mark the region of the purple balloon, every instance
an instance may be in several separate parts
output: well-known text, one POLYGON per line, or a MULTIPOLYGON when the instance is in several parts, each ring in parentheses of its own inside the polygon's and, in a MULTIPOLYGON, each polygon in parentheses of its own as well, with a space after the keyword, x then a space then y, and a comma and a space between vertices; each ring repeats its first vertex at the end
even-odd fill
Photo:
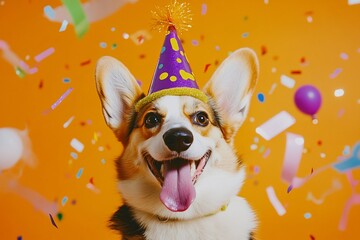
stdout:
POLYGON ((300 111, 304 113, 312 116, 316 114, 321 106, 322 100, 321 94, 318 89, 311 85, 305 85, 299 88, 298 88, 295 94, 294 99, 296 105, 300 111))

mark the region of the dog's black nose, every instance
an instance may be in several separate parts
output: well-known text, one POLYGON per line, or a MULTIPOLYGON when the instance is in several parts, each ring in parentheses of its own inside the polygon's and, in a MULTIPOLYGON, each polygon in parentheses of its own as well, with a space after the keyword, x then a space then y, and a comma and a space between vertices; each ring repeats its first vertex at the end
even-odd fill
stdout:
POLYGON ((175 151, 179 153, 188 149, 191 145, 193 141, 193 137, 192 132, 185 128, 175 128, 167 131, 163 136, 165 143, 170 150, 175 151))

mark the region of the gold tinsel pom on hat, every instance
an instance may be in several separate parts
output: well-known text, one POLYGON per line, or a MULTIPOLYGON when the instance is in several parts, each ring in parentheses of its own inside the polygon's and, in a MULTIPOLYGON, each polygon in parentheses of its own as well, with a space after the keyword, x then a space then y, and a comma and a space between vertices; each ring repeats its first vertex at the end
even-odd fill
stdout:
POLYGON ((179 34, 183 31, 187 31, 191 27, 190 23, 192 19, 192 14, 190 10, 189 3, 184 2, 180 2, 176 0, 172 0, 171 3, 163 7, 157 6, 155 11, 151 11, 154 22, 153 24, 153 28, 161 32, 162 31, 166 32, 170 26, 175 28, 179 34))

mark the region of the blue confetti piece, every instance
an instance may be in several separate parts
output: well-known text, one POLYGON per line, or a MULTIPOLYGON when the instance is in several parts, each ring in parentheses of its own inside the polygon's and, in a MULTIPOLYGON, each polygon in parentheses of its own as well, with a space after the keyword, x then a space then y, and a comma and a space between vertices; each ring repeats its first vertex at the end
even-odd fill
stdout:
POLYGON ((100 47, 102 48, 106 48, 107 47, 107 43, 105 42, 100 42, 100 47))
POLYGON ((44 7, 44 13, 49 19, 54 20, 55 18, 55 12, 51 6, 49 5, 48 5, 44 7))
POLYGON ((344 172, 355 168, 359 168, 360 166, 360 142, 358 142, 353 149, 352 155, 346 159, 340 162, 334 164, 334 168, 339 171, 342 172, 344 172))
POLYGON ((65 195, 62 199, 62 206, 63 206, 67 203, 68 199, 67 195, 66 197, 65 195))
POLYGON ((70 81, 70 79, 68 78, 64 78, 63 81, 65 83, 69 83, 70 81))
POLYGON ((161 54, 160 52, 161 55, 164 51, 165 53, 166 47, 164 45, 161 50, 161 54))
POLYGON ((17 239, 18 240, 22 240, 22 236, 18 236, 17 239))
POLYGON ((312 214, 310 213, 305 213, 304 216, 305 219, 310 219, 312 216, 312 214))
POLYGON ((257 97, 259 101, 259 102, 263 103, 265 101, 265 97, 263 93, 259 93, 257 96, 257 97))
POLYGON ((106 160, 105 159, 101 159, 101 163, 104 164, 106 163, 106 160))
POLYGON ((243 33, 242 36, 243 38, 247 38, 249 35, 249 33, 247 32, 243 33))
POLYGON ((70 154, 71 156, 74 160, 78 159, 78 154, 74 152, 71 152, 70 154))
POLYGON ((66 30, 68 25, 68 21, 67 20, 63 20, 61 27, 60 26, 59 32, 62 32, 66 30))
POLYGON ((83 172, 84 168, 80 168, 77 173, 76 176, 77 179, 81 179, 80 178, 83 172))

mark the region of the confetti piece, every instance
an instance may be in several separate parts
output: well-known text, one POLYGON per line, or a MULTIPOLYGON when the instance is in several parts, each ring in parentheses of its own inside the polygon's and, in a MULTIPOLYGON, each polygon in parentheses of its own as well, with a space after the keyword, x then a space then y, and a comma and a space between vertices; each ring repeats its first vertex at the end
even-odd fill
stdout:
POLYGON ((342 185, 340 181, 336 179, 334 179, 330 188, 323 193, 319 198, 316 198, 310 191, 307 195, 307 196, 306 200, 310 201, 317 205, 319 205, 323 203, 328 196, 341 189, 342 187, 342 185))
POLYGON ((77 152, 81 153, 84 149, 84 144, 79 141, 78 139, 74 138, 73 138, 70 143, 70 144, 77 152))
POLYGON ((52 225, 56 227, 57 228, 58 228, 51 214, 49 214, 52 225))
POLYGON ((269 155, 271 151, 269 148, 268 148, 263 155, 263 158, 267 158, 269 155))
POLYGON ((49 48, 42 52, 36 56, 34 58, 36 62, 39 62, 46 58, 55 52, 55 48, 51 47, 52 48, 49 48))
POLYGON ((67 9, 70 14, 73 21, 72 21, 75 27, 75 30, 77 37, 81 38, 85 35, 89 28, 89 23, 80 0, 62 0, 62 1, 64 5, 67 9))
POLYGON ((80 63, 80 66, 84 66, 90 64, 91 62, 90 58, 89 60, 84 61, 80 63))
POLYGON ((12 51, 6 42, 0 39, 0 50, 1 50, 3 54, 2 55, 3 59, 13 66, 17 71, 16 70, 16 74, 23 74, 23 72, 24 72, 28 74, 33 74, 37 72, 39 70, 35 67, 31 68, 12 51))
POLYGON ((310 234, 311 235, 309 235, 311 240, 315 240, 315 237, 314 236, 310 234))
POLYGON ((250 147, 251 150, 253 151, 257 149, 259 147, 255 144, 252 144, 250 147))
POLYGON ((290 184, 287 190, 287 193, 291 193, 290 192, 293 188, 292 184, 291 186, 290 184))
POLYGON ((17 239, 18 240, 22 240, 22 236, 18 236, 17 239))
POLYGON ((342 97, 344 94, 344 90, 342 89, 336 89, 334 92, 334 96, 337 97, 342 97))
POLYGON ((91 183, 87 183, 86 187, 95 193, 99 194, 100 192, 100 190, 92 184, 91 183))
POLYGON ((54 110, 67 96, 72 92, 73 88, 72 87, 68 89, 56 102, 52 104, 51 109, 54 110))
POLYGON ((306 219, 310 219, 312 216, 312 214, 308 212, 304 214, 304 218, 306 219))
POLYGON ((292 70, 290 73, 294 75, 297 75, 302 73, 302 71, 300 70, 292 70))
POLYGON ((63 214, 59 212, 57 215, 58 220, 61 221, 63 218, 63 214))
POLYGON ((292 89, 290 88, 294 88, 295 84, 295 80, 285 75, 281 75, 280 80, 282 85, 286 87, 292 89))
POLYGON ((78 158, 78 154, 74 152, 71 152, 70 155, 74 160, 77 160, 78 158))
POLYGON ((107 43, 105 42, 100 42, 100 47, 102 48, 106 48, 107 47, 107 43))
POLYGON ((265 101, 265 97, 263 93, 258 93, 257 97, 259 101, 259 102, 263 103, 265 101))
POLYGON ((360 0, 348 0, 348 4, 351 5, 360 4, 360 0))
POLYGON ((261 55, 265 55, 267 52, 267 47, 265 46, 261 46, 261 55))
POLYGON ((67 20, 63 20, 62 23, 61 28, 60 26, 59 32, 64 32, 67 28, 69 22, 67 20))
POLYGON ((106 160, 105 159, 101 159, 101 163, 104 165, 106 162, 106 160))
MULTIPOLYGON (((284 160, 282 168, 281 178, 286 182, 291 184, 297 172, 302 156, 304 145, 304 138, 301 136, 296 134, 290 133, 286 133, 286 146, 284 160)), ((292 184, 291 186, 290 184, 291 188, 293 188, 292 184)))
POLYGON ((285 111, 282 111, 258 127, 256 128, 256 132, 266 140, 271 140, 271 139, 279 134, 284 131, 295 123, 295 118, 285 111))
POLYGON ((348 218, 348 216, 352 207, 355 205, 359 205, 360 203, 360 194, 352 194, 352 195, 347 201, 345 204, 342 215, 340 219, 339 225, 338 227, 340 231, 345 231, 347 226, 348 218))
POLYGON ((139 45, 143 44, 146 40, 150 40, 152 37, 150 33, 148 32, 150 31, 144 30, 140 30, 130 35, 130 39, 137 45, 139 45))
POLYGON ((75 116, 70 117, 63 125, 63 129, 64 128, 70 127, 69 126, 72 122, 74 120, 75 116))
POLYGON ((191 41, 193 46, 199 46, 199 41, 195 40, 193 40, 191 41))
POLYGON ((274 91, 277 86, 277 84, 275 83, 273 83, 270 90, 269 91, 269 95, 271 95, 274 91))
POLYGON ((334 164, 333 167, 338 171, 343 172, 360 167, 360 142, 359 142, 353 147, 353 151, 351 156, 347 158, 346 158, 342 161, 334 164))
POLYGON ((15 71, 17 76, 21 77, 19 78, 24 78, 26 75, 27 74, 23 71, 25 70, 20 69, 22 68, 16 67, 15 71))
POLYGON ((333 79, 337 77, 342 71, 342 68, 338 68, 336 69, 335 69, 333 73, 330 74, 330 78, 333 79))
POLYGON ((201 7, 201 15, 206 15, 207 11, 207 4, 205 3, 203 3, 201 7))
POLYGON ((340 56, 340 58, 344 60, 348 60, 348 54, 344 53, 341 53, 340 56))
POLYGON ((51 6, 48 5, 44 7, 44 13, 49 19, 54 20, 55 18, 55 12, 51 6))
POLYGON ((69 83, 70 81, 70 79, 68 78, 64 78, 63 81, 65 83, 69 83))
POLYGON ((84 168, 80 168, 77 173, 76 176, 77 179, 81 179, 80 178, 83 173, 84 168))
POLYGON ((278 214, 279 216, 283 216, 286 212, 286 210, 283 206, 282 204, 277 197, 274 188, 271 186, 270 186, 266 188, 267 195, 270 202, 278 214))
POLYGON ((248 34, 250 33, 246 32, 242 34, 242 38, 246 38, 250 35, 248 34))
POLYGON ((212 64, 206 64, 204 69, 204 73, 206 73, 211 65, 212 64))
POLYGON ((66 202, 67 204, 68 199, 67 195, 66 197, 65 195, 62 199, 62 206, 65 206, 66 202))
POLYGON ((15 194, 29 202, 35 209, 41 212, 46 215, 50 213, 54 214, 58 211, 58 207, 56 203, 55 202, 51 202, 49 201, 37 192, 31 189, 26 187, 19 184, 14 180, 13 180, 8 183, 7 190, 14 193, 15 194))

